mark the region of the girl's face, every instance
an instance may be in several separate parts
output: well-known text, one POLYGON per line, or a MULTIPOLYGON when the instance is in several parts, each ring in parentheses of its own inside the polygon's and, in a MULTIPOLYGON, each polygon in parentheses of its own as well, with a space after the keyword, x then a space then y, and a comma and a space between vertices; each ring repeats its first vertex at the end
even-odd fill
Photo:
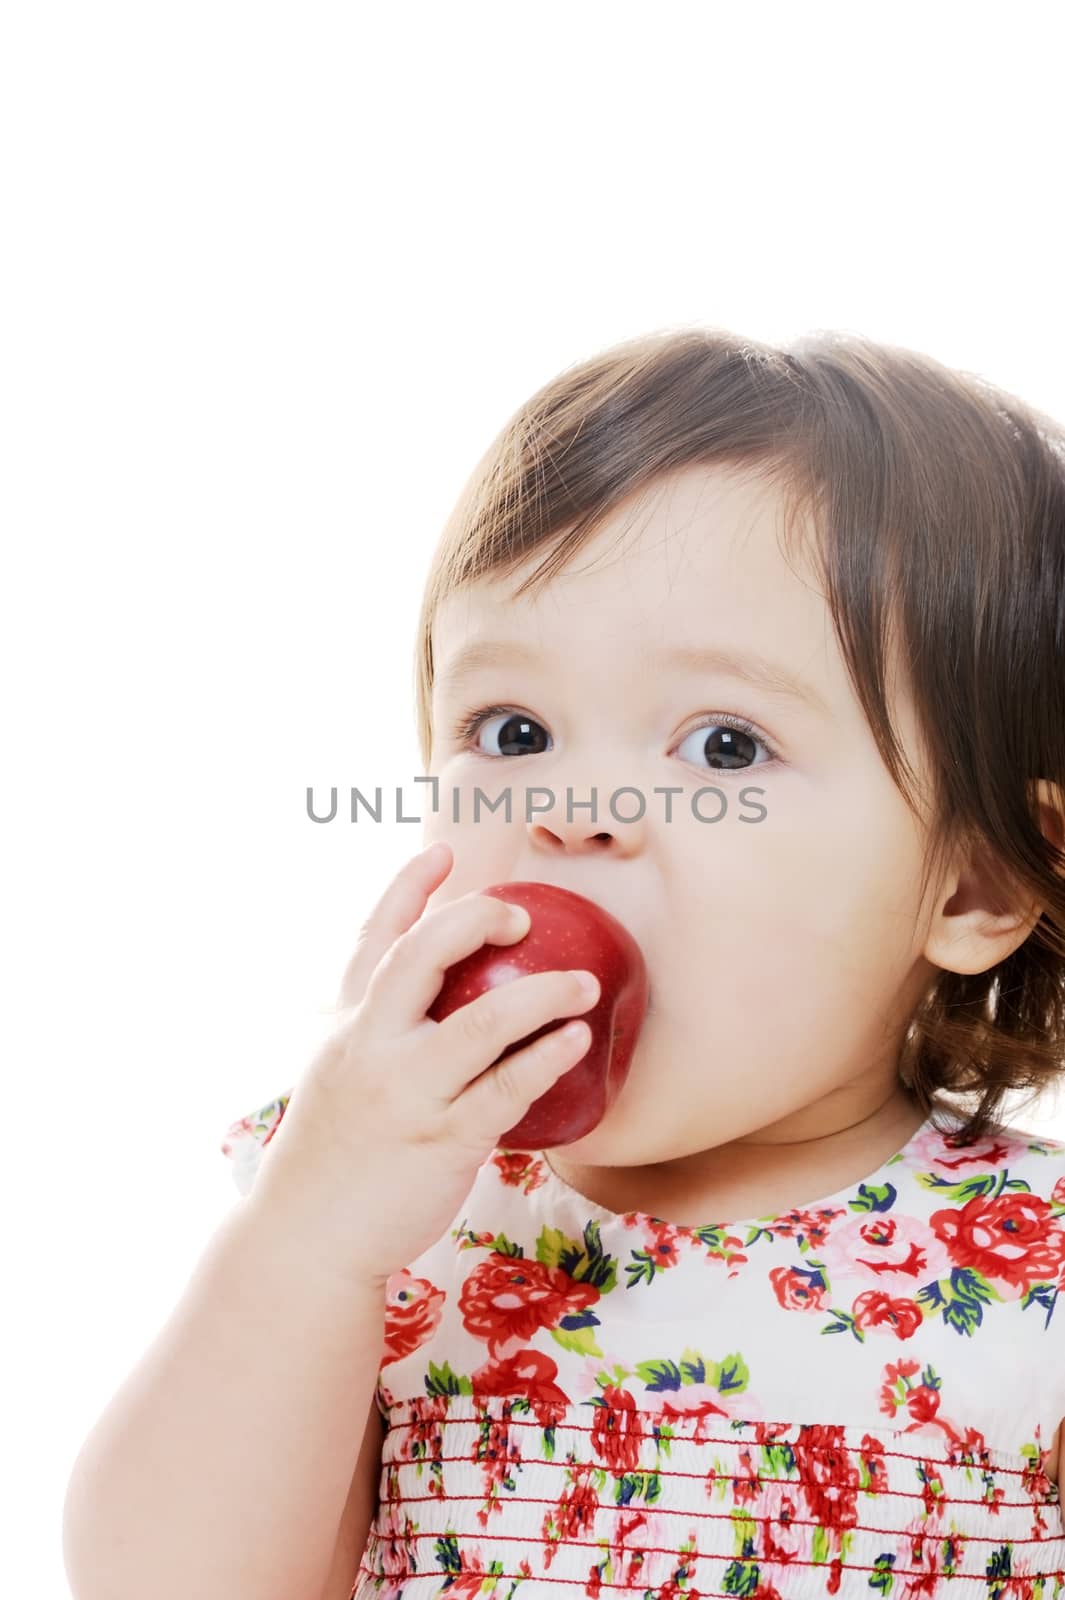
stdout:
MULTIPOLYGON (((736 472, 699 467, 675 474, 629 505, 536 598, 510 599, 518 576, 471 586, 448 597, 434 627, 433 752, 429 772, 439 778, 439 807, 425 825, 425 843, 445 837, 454 851, 454 867, 431 904, 508 880, 535 879, 566 887, 599 902, 629 928, 646 954, 651 1002, 624 1089, 597 1128, 565 1149, 566 1158, 596 1166, 669 1162, 770 1128, 781 1143, 816 1136, 869 1115, 893 1093, 898 1048, 915 1004, 936 970, 923 954, 927 910, 918 900, 925 837, 883 764, 839 654, 826 603, 811 577, 796 575, 778 548, 780 508, 775 492, 736 472), (472 806, 476 787, 493 800, 510 786, 511 814, 472 806), (467 739, 455 731, 463 715, 492 707, 467 739), (461 672, 463 655, 476 647, 481 659, 461 672), (646 505, 635 535, 616 542, 646 505), (760 658, 757 681, 745 675, 751 657, 760 658)), ((917 731, 906 694, 896 685, 893 712, 909 758, 918 764, 917 731)))

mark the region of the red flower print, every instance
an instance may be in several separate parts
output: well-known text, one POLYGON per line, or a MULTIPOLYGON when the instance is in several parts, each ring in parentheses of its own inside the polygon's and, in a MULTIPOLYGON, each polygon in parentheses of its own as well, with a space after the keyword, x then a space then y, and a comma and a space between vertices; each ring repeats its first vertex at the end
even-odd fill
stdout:
POLYGON ((680 1258, 678 1246, 679 1240, 692 1237, 690 1230, 679 1228, 673 1225, 648 1219, 645 1224, 646 1248, 656 1268, 661 1269, 676 1266, 680 1258))
POLYGON ((586 1481, 574 1481, 572 1488, 565 1491, 554 1508, 545 1514, 541 1530, 541 1536, 544 1549, 544 1567, 549 1568, 556 1554, 560 1541, 585 1539, 593 1528, 600 1502, 596 1490, 586 1481))
POLYGON ((562 1421, 570 1398, 554 1381, 558 1376, 557 1364, 548 1356, 530 1348, 506 1360, 496 1363, 488 1363, 470 1374, 474 1397, 479 1401, 494 1396, 520 1396, 528 1401, 537 1415, 541 1427, 547 1427, 562 1421))
POLYGON ((926 1423, 934 1419, 940 1407, 940 1391, 933 1386, 928 1384, 922 1384, 910 1390, 906 1400, 908 1414, 915 1422, 926 1423))
POLYGON ((783 1422, 774 1422, 754 1421, 754 1433, 755 1441, 764 1446, 776 1447, 789 1431, 790 1424, 783 1422))
POLYGON ((1046 1201, 1028 1191, 1005 1191, 997 1197, 975 1196, 963 1208, 938 1210, 929 1218, 933 1231, 945 1242, 955 1267, 972 1268, 997 1285, 1009 1287, 1018 1297, 1035 1282, 1054 1280, 1065 1259, 1065 1232, 1046 1201))
POLYGON ((905 1404, 911 1415, 918 1414, 920 1418, 930 1416, 938 1407, 938 1384, 932 1381, 936 1376, 932 1369, 928 1368, 928 1381, 914 1385, 909 1381, 921 1371, 921 1364, 915 1360, 902 1359, 896 1363, 888 1363, 884 1369, 884 1380, 879 1391, 880 1409, 887 1417, 893 1417, 905 1404))
POLYGON ((861 1439, 860 1454, 865 1467, 869 1482, 868 1493, 883 1493, 888 1483, 884 1444, 875 1437, 866 1432, 861 1439))
POLYGON ((572 1493, 564 1493, 558 1502, 555 1521, 559 1539, 565 1540, 576 1539, 591 1530, 599 1503, 599 1498, 593 1486, 587 1482, 573 1486, 572 1493))
MULTIPOLYGON (((653 1594, 653 1600, 700 1600, 701 1592, 693 1588, 681 1588, 678 1578, 671 1578, 654 1590, 646 1590, 647 1594, 653 1594)), ((764 1592, 760 1586, 756 1592, 760 1600, 764 1600, 764 1592)))
POLYGON ((518 1437, 511 1437, 509 1425, 509 1406, 505 1417, 487 1415, 482 1418, 478 1437, 472 1446, 471 1459, 481 1467, 484 1482, 485 1502, 476 1513, 478 1522, 482 1528, 486 1528, 492 1513, 501 1513, 503 1509, 501 1491, 515 1488, 512 1474, 515 1466, 521 1466, 523 1460, 518 1437))
POLYGON ((915 1281, 928 1274, 928 1262, 925 1250, 916 1243, 910 1242, 904 1259, 892 1260, 879 1260, 874 1256, 857 1258, 855 1265, 873 1275, 901 1274, 915 1281))
POLYGON ((854 1527, 857 1521, 857 1495, 860 1479, 857 1465, 844 1443, 844 1430, 840 1425, 802 1425, 793 1449, 799 1474, 799 1486, 807 1501, 811 1514, 823 1529, 841 1530, 854 1527))
POLYGON ((704 1442, 708 1430, 712 1433, 716 1432, 719 1425, 714 1422, 714 1418, 727 1418, 731 1415, 719 1402, 719 1392, 704 1384, 685 1386, 663 1397, 658 1411, 662 1422, 669 1423, 682 1419, 694 1419, 695 1425, 690 1437, 695 1442, 704 1442))
POLYGON ((781 1267, 770 1269, 769 1278, 779 1303, 786 1310, 804 1311, 821 1309, 825 1303, 826 1290, 822 1274, 815 1270, 804 1270, 792 1267, 781 1267))
POLYGON ((514 1188, 521 1188, 527 1195, 547 1182, 542 1161, 531 1153, 498 1150, 489 1158, 498 1171, 502 1184, 514 1188))
MULTIPOLYGON (((941 1394, 938 1377, 930 1366, 921 1375, 923 1381, 910 1383, 919 1371, 919 1363, 903 1361, 896 1365, 888 1364, 885 1368, 885 1380, 880 1391, 880 1408, 887 1416, 893 1416, 904 1408, 911 1419, 904 1431, 916 1431, 932 1425, 949 1440, 957 1441, 960 1436, 948 1417, 940 1417, 941 1394)), ((969 1429, 969 1435, 974 1439, 979 1439, 980 1435, 969 1429)))
POLYGON ((399 1484, 396 1464, 400 1461, 420 1462, 429 1466, 429 1494, 442 1494, 442 1484, 444 1445, 444 1432, 450 1399, 449 1395, 417 1396, 410 1406, 410 1426, 399 1429, 395 1456, 389 1470, 389 1494, 399 1495, 399 1484))
POLYGON ((859 1295, 853 1302, 852 1311, 855 1327, 862 1332, 870 1329, 892 1331, 901 1339, 910 1338, 923 1323, 923 1314, 920 1307, 912 1300, 904 1298, 893 1298, 882 1291, 868 1290, 859 1295))
POLYGON ((759 1503, 765 1490, 758 1469, 754 1466, 749 1448, 740 1448, 739 1453, 739 1466, 730 1476, 730 1483, 734 1502, 739 1506, 747 1506, 759 1503))
POLYGON ((897 1217, 880 1215, 860 1223, 859 1236, 864 1243, 881 1247, 889 1246, 893 1243, 899 1226, 897 1217))
MULTIPOLYGON (((968 1426, 960 1432, 946 1424, 942 1424, 951 1439, 951 1447, 948 1453, 948 1459, 954 1464, 959 1463, 977 1465, 985 1472, 989 1469, 989 1452, 985 1437, 979 1429, 968 1426)), ((999 1487, 995 1492, 995 1502, 1002 1496, 1003 1490, 999 1487)), ((982 1498, 983 1503, 992 1504, 990 1497, 986 1493, 982 1498)))
POLYGON ((835 1222, 850 1215, 842 1208, 832 1208, 813 1210, 793 1208, 773 1220, 768 1231, 780 1237, 799 1237, 812 1247, 825 1243, 835 1222))
POLYGON ((608 1385, 603 1389, 602 1402, 593 1406, 592 1447, 614 1473, 619 1475, 636 1470, 639 1458, 639 1449, 643 1436, 640 1414, 636 1408, 635 1398, 627 1391, 608 1385))
POLYGON ((562 1319, 597 1303, 600 1292, 592 1284, 577 1282, 559 1268, 549 1267, 537 1261, 493 1252, 473 1271, 462 1286, 458 1302, 466 1330, 487 1343, 491 1355, 498 1356, 511 1341, 527 1341, 540 1329, 556 1327, 562 1319))
MULTIPOLYGON (((773 1533, 774 1517, 768 1516, 764 1519, 758 1519, 762 1533, 762 1555, 765 1561, 783 1565, 793 1562, 802 1553, 799 1544, 787 1546, 780 1542, 773 1533)), ((775 1519, 780 1525, 781 1531, 787 1530, 795 1515, 795 1502, 785 1492, 780 1499, 775 1519)), ((752 1593, 751 1600, 762 1600, 770 1593, 780 1599, 778 1591, 772 1585, 768 1589, 760 1583, 752 1593)))
MULTIPOLYGON (((619 1514, 610 1537, 610 1560, 615 1569, 615 1584, 635 1590, 646 1561, 646 1546, 660 1543, 667 1536, 660 1532, 659 1518, 650 1518, 644 1512, 636 1512, 630 1516, 619 1514), (629 1542, 639 1540, 634 1545, 629 1542)), ((639 1588, 647 1587, 640 1583, 639 1588)))
POLYGON ((452 1575, 447 1591, 450 1596, 465 1596, 467 1600, 476 1600, 484 1585, 487 1576, 483 1564, 483 1555, 463 1549, 459 1552, 462 1569, 458 1575, 452 1575))
POLYGON ((429 1339, 438 1326, 446 1294, 427 1280, 414 1278, 405 1267, 389 1277, 386 1287, 386 1304, 383 1366, 410 1354, 429 1339))

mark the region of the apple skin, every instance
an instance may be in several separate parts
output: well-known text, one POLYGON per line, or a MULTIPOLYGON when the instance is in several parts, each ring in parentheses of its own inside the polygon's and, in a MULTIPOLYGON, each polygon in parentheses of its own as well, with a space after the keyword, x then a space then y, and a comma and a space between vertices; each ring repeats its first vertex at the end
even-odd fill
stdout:
MULTIPOLYGON (((529 973, 551 970, 588 969, 598 977, 602 991, 596 1005, 577 1014, 589 1023, 592 1039, 581 1059, 532 1104, 520 1120, 498 1138, 500 1148, 538 1150, 576 1141, 598 1125, 625 1082, 650 997, 647 970, 639 944, 622 923, 594 900, 554 885, 535 881, 498 883, 480 892, 527 908, 531 926, 522 940, 506 945, 485 944, 446 970, 441 988, 426 1014, 438 1022, 488 990, 529 973)), ((491 1065, 520 1050, 539 1037, 565 1025, 569 1018, 558 1017, 508 1046, 491 1065)))

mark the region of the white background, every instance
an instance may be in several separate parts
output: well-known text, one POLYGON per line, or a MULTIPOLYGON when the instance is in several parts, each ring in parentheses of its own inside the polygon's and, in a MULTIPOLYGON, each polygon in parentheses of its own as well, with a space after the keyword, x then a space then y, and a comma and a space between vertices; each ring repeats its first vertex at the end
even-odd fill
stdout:
MULTIPOLYGON (((267 1101, 296 1078, 369 906, 420 841, 420 825, 310 824, 305 787, 408 784, 419 768, 413 718, 414 624, 429 556, 462 482, 513 408, 561 368, 637 331, 701 321, 771 341, 830 326, 929 351, 1065 417, 1060 219, 1062 14, 1053 5, 483 4, 59 4, 36 0, 6 8, 0 36, 2 628, 4 702, 3 965, 5 1380, 0 1590, 22 1596, 65 1597, 60 1511, 71 1464, 86 1433, 174 1306, 210 1233, 238 1198, 219 1145, 229 1121, 267 1101)), ((1020 1125, 1065 1138, 1065 1120, 1044 1101, 1020 1125)))

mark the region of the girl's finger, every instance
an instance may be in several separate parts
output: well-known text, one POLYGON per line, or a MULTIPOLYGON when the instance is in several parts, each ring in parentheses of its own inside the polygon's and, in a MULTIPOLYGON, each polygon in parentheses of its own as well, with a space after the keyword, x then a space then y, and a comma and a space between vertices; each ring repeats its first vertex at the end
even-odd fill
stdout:
POLYGON ((343 975, 337 999, 337 1010, 360 1005, 370 978, 381 959, 394 943, 418 921, 431 895, 445 879, 453 864, 453 853, 446 841, 437 841, 406 862, 373 907, 360 929, 356 946, 343 975))
MULTIPOLYGON (((562 1023, 596 1007, 602 994, 593 974, 590 988, 582 981, 590 975, 578 969, 532 972, 499 984, 454 1011, 438 1024, 439 1033, 433 1041, 432 1088, 452 1103, 463 1096, 494 1062, 505 1068, 503 1092, 512 1093, 519 1085, 512 1080, 512 1069, 498 1059, 520 1042, 547 1027, 552 1029, 543 1039, 557 1037, 543 1060, 550 1064, 555 1047, 565 1042, 560 1033, 562 1023)), ((512 1056, 515 1063, 528 1063, 535 1075, 540 1055, 525 1056, 528 1045, 512 1056)))
POLYGON ((441 989, 447 969, 486 944, 511 944, 529 932, 530 916, 523 908, 514 909, 496 897, 472 891, 457 900, 435 907, 391 949, 373 973, 367 992, 367 1007, 372 1011, 371 1030, 395 1036, 425 1022, 427 1011, 441 989))
POLYGON ((481 1074, 451 1105, 449 1112, 462 1138, 497 1143, 504 1131, 516 1125, 535 1101, 548 1091, 567 1072, 577 1066, 591 1044, 592 1032, 587 1022, 576 1019, 558 1026, 481 1074))

